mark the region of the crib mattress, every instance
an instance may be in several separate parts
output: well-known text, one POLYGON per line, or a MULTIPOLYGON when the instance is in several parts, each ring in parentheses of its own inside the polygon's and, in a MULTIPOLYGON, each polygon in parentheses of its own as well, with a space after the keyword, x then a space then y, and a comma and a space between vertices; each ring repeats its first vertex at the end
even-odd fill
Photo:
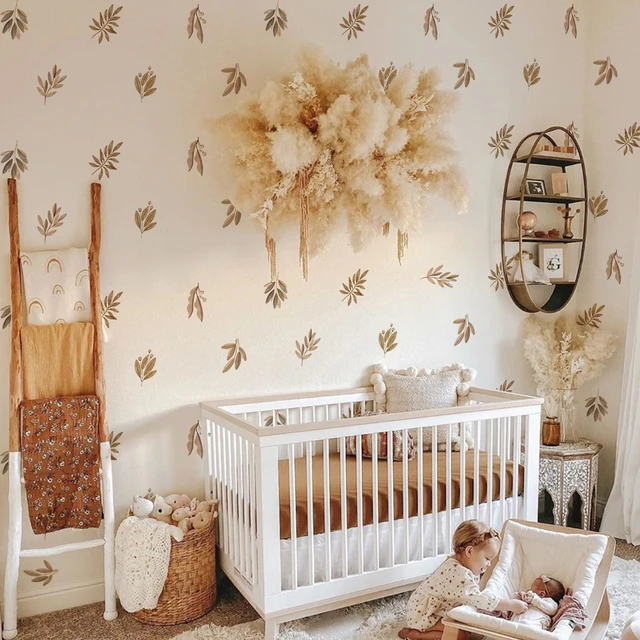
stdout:
MULTIPOLYGON (((307 486, 306 458, 295 458, 296 534, 299 538, 308 535, 307 486)), ((329 488, 330 531, 336 531, 342 529, 342 519, 340 477, 340 453, 330 453, 329 458, 329 488)), ((325 533, 323 456, 312 456, 313 534, 325 533)), ((280 530, 280 539, 291 539, 291 526, 289 488, 289 460, 280 460, 279 465, 280 530)), ((356 465, 357 459, 353 456, 346 456, 346 473, 347 483, 346 502, 347 528, 358 526, 356 465)), ((373 461, 368 458, 362 458, 362 495, 363 525, 373 524, 373 461)), ((378 522, 389 522, 388 460, 378 460, 378 522)), ((401 461, 393 461, 393 520, 399 520, 404 517, 403 508, 404 503, 401 461)), ((418 516, 418 458, 408 461, 408 517, 418 516)), ((432 496, 432 451, 423 452, 423 514, 433 513, 432 496)), ((445 452, 438 452, 437 457, 438 484, 437 488, 438 512, 445 511, 447 504, 447 469, 445 452)), ((460 453, 453 453, 451 457, 451 509, 458 508, 460 504, 461 472, 460 453)), ((465 506, 474 505, 474 450, 465 453, 465 506)), ((488 457, 486 452, 479 452, 479 503, 487 502, 488 482, 488 457)), ((500 458, 493 455, 492 466, 492 500, 498 500, 501 493, 500 458)), ((505 496, 512 496, 514 463, 507 460, 504 482, 505 496)), ((524 466, 518 465, 518 494, 522 493, 524 481, 524 466)))

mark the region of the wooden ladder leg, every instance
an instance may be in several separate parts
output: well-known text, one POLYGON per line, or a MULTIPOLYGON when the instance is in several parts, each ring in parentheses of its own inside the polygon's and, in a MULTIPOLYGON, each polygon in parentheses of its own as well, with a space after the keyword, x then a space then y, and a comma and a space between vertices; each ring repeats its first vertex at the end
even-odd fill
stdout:
POLYGON ((104 520, 104 571, 105 593, 105 610, 103 616, 105 620, 110 621, 115 620, 118 615, 116 605, 115 576, 115 536, 114 513, 113 484, 112 472, 111 449, 109 441, 100 443, 102 478, 102 493, 104 520))
POLYGON ((272 619, 266 619, 265 622, 265 640, 277 640, 279 632, 279 622, 272 619))
POLYGON ((19 565, 22 536, 22 497, 21 474, 21 452, 9 452, 9 523, 7 547, 7 556, 5 572, 4 597, 4 625, 2 636, 4 640, 11 640, 17 636, 17 586, 19 574, 19 565))

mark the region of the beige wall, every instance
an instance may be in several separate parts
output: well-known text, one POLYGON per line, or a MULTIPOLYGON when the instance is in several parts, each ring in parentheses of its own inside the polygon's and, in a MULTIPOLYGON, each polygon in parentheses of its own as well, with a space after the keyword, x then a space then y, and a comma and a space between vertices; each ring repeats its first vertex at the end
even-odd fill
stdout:
MULTIPOLYGON (((126 3, 115 35, 100 43, 88 26, 109 4, 95 1, 48 3, 20 0, 18 6, 27 13, 29 30, 18 40, 0 34, 0 75, 3 81, 0 124, 0 152, 18 146, 28 155, 28 170, 19 181, 23 248, 45 248, 36 221, 57 203, 68 216, 46 247, 81 245, 88 241, 88 191, 92 175, 91 158, 112 141, 123 142, 117 170, 102 179, 104 199, 102 294, 124 292, 105 355, 111 430, 123 433, 114 468, 117 514, 122 517, 132 495, 152 487, 156 492, 201 491, 203 466, 196 454, 187 455, 187 436, 198 417, 197 403, 204 399, 356 385, 366 380, 367 367, 383 358, 376 336, 391 323, 398 329, 398 348, 387 356, 390 366, 439 366, 459 360, 479 370, 478 383, 494 389, 507 379, 516 391, 534 391, 520 344, 522 316, 503 289, 494 293, 488 276, 500 258, 499 229, 501 194, 509 154, 495 160, 487 143, 504 124, 513 125, 513 143, 531 130, 574 121, 584 134, 585 86, 592 83, 592 68, 586 64, 587 5, 576 3, 580 16, 578 39, 564 32, 565 4, 552 0, 518 4, 505 37, 495 37, 487 23, 501 3, 451 1, 434 3, 440 18, 437 42, 422 26, 430 2, 371 0, 360 37, 349 41, 338 24, 356 5, 344 0, 280 0, 291 25, 280 38, 265 32, 264 14, 269 2, 201 0, 199 6, 205 15, 202 44, 185 29, 192 5, 167 1, 126 3), (368 52, 373 68, 409 63, 441 69, 443 86, 453 89, 458 71, 452 65, 469 60, 477 79, 457 92, 461 99, 451 125, 471 187, 470 211, 462 216, 439 202, 420 233, 413 234, 403 266, 397 265, 395 239, 380 237, 368 251, 354 255, 340 229, 331 248, 312 262, 309 281, 304 283, 298 267, 296 233, 278 243, 280 276, 289 287, 289 298, 278 311, 266 305, 262 286, 270 279, 261 233, 245 211, 239 225, 224 228, 226 188, 215 181, 216 148, 203 122, 234 107, 245 92, 258 91, 267 80, 293 69, 297 47, 311 40, 341 62, 368 52), (364 297, 355 306, 344 303, 338 289, 357 269, 369 269, 364 297), (238 63, 249 83, 239 96, 222 97, 226 80, 220 69, 238 63), (36 83, 57 64, 68 78, 45 105, 36 83), (238 338, 249 359, 238 370, 222 374, 226 353, 221 346, 238 338), (443 289, 420 278, 440 264, 460 276, 452 289, 443 289), (321 340, 317 352, 301 367, 294 346, 312 328, 321 340), (150 351, 157 357, 156 375, 142 384, 134 371, 134 360, 150 351), (140 236, 133 213, 150 201, 156 209, 157 226, 140 236), (206 152, 203 176, 187 168, 188 146, 199 137, 206 152), (204 322, 187 315, 187 295, 198 282, 204 293, 204 322), (134 85, 134 76, 152 66, 158 92, 141 99, 134 85), (456 319, 468 314, 477 335, 455 348, 456 319), (535 59, 541 66, 541 81, 528 89, 522 69, 535 59)), ((100 552, 87 551, 73 559, 56 557, 54 578, 46 588, 21 572, 20 589, 22 614, 99 599, 100 552)), ((0 199, 0 307, 9 303, 5 203, 0 199)), ((7 389, 9 330, 0 332, 0 388, 7 389)), ((0 394, 0 451, 7 449, 7 393, 0 394)), ((629 103, 603 137, 605 141, 634 120, 629 103)), ((600 180, 609 194, 620 189, 621 174, 612 168, 612 180, 600 180)), ((618 199, 615 208, 598 227, 606 229, 628 204, 618 199)), ((48 544, 78 539, 86 534, 66 532, 49 536, 48 544)), ((3 567, 6 523, 0 509, 0 537, 3 567)), ((627 58, 625 76, 616 81, 619 88, 632 77, 631 59, 627 58)), ((625 287, 604 282, 624 302, 625 287)), ((610 245, 629 254, 623 235, 610 245)), ((588 95, 618 90, 615 86, 590 89, 588 95)), ((0 494, 7 495, 6 475, 0 475, 0 494)), ((27 545, 40 544, 25 526, 27 545)), ((20 568, 33 570, 41 564, 31 559, 20 568)), ((628 168, 637 160, 613 155, 628 168)))

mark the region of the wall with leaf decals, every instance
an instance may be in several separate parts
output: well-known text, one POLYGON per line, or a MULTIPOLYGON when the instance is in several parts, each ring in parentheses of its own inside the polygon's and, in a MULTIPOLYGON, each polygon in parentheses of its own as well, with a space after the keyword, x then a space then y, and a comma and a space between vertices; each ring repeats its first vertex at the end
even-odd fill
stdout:
MULTIPOLYGON (((114 447, 117 512, 122 517, 134 492, 201 491, 203 469, 197 403, 205 399, 357 385, 366 381, 369 366, 385 357, 390 366, 440 366, 459 360, 477 369, 479 385, 529 392, 534 390, 521 347, 521 314, 509 300, 500 267, 499 212, 504 174, 513 144, 529 131, 556 123, 585 131, 586 87, 594 82, 589 56, 611 55, 608 46, 592 55, 586 35, 600 27, 590 23, 588 3, 551 0, 507 5, 486 0, 434 2, 372 0, 368 5, 342 0, 313 1, 201 0, 192 4, 145 0, 119 3, 15 0, 0 5, 0 73, 12 99, 3 101, 0 123, 0 159, 4 176, 18 176, 24 249, 59 248, 88 242, 89 182, 103 183, 102 300, 111 338, 105 349, 109 421, 114 447), (238 210, 219 175, 216 148, 205 121, 234 108, 244 95, 259 91, 267 80, 295 70, 295 54, 303 43, 315 42, 341 63, 367 52, 384 88, 394 81, 396 69, 405 63, 441 69, 442 85, 460 96, 451 126, 471 188, 470 209, 464 216, 439 203, 414 234, 400 266, 395 239, 381 235, 365 252, 353 253, 341 232, 325 252, 311 261, 309 281, 300 275, 295 234, 278 240, 278 278, 270 279, 264 249, 264 236, 248 211, 238 210)), ((20 585, 22 614, 100 599, 101 553, 87 550, 73 562, 59 558, 49 567, 25 560, 20 585)), ((10 311, 5 199, 0 202, 0 323, 6 324, 10 311)), ((621 76, 590 91, 611 91, 631 77, 631 58, 620 49, 615 62, 621 76)), ((633 116, 621 105, 604 141, 633 122, 633 116)), ((7 394, 0 396, 0 452, 7 448, 7 394)), ((601 249, 631 258, 623 236, 601 249)), ((0 571, 3 567, 7 525, 0 509, 0 571)), ((48 545, 92 535, 63 532, 49 536, 48 545)), ((8 363, 9 330, 0 332, 0 362, 8 363)), ((621 188, 617 180, 595 182, 608 195, 621 188)), ((7 389, 7 366, 0 369, 0 387, 7 389)), ((6 475, 0 475, 0 492, 7 492, 6 475)), ((605 229, 613 213, 595 223, 605 229)), ((26 524, 29 545, 43 544, 32 537, 26 524)))

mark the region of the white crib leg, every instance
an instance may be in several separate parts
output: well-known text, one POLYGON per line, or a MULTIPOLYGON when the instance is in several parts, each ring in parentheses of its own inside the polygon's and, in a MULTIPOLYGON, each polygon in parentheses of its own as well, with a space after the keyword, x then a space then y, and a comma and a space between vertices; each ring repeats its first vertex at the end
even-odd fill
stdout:
POLYGON ((102 478, 102 502, 104 517, 104 536, 105 540, 104 553, 105 610, 103 616, 105 620, 110 621, 117 619, 115 583, 114 514, 113 483, 110 442, 100 443, 102 478))
POLYGON ((22 522, 21 452, 9 452, 9 525, 7 547, 7 559, 5 573, 4 598, 4 626, 2 637, 6 640, 13 640, 17 635, 17 586, 19 571, 19 559, 21 546, 22 522))
POLYGON ((265 622, 265 640, 277 640, 279 632, 279 626, 280 626, 278 622, 272 619, 266 619, 265 622))

